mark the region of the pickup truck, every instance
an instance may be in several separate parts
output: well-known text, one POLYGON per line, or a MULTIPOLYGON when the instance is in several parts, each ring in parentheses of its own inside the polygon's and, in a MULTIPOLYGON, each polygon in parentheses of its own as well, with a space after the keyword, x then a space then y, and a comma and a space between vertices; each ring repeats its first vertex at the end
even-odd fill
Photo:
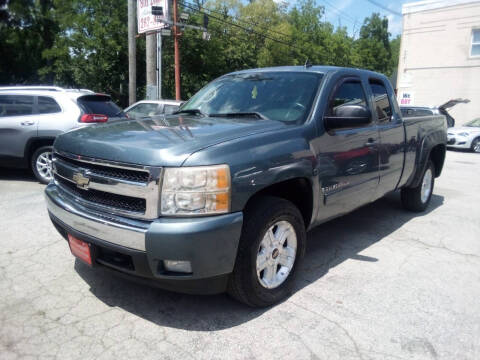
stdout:
POLYGON ((401 199, 406 209, 419 212, 426 209, 431 199, 435 178, 441 174, 446 152, 447 127, 444 115, 403 120, 391 86, 386 76, 365 70, 322 66, 299 66, 247 70, 227 74, 206 85, 174 114, 145 119, 103 124, 71 131, 56 137, 53 153, 53 180, 45 189, 48 209, 53 225, 68 242, 72 253, 90 266, 104 269, 134 280, 181 292, 209 294, 227 291, 231 296, 251 306, 262 307, 276 303, 289 296, 306 247, 306 233, 315 226, 372 202, 395 190, 401 190, 401 199))

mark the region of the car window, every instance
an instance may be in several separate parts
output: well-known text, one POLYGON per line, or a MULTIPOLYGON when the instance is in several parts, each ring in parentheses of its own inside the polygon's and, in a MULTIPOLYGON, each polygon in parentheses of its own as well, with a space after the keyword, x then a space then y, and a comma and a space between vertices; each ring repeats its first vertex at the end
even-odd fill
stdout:
POLYGON ((25 95, 0 95, 0 117, 16 116, 27 115, 31 115, 33 112, 34 97, 25 95))
POLYGON ((473 127, 480 127, 480 118, 478 118, 466 124, 466 126, 473 127))
POLYGON ((171 114, 175 112, 179 109, 179 106, 175 105, 170 105, 166 104, 165 106, 164 104, 164 112, 166 115, 171 114))
POLYGON ((133 107, 126 112, 130 118, 139 118, 149 116, 157 115, 158 113, 158 109, 159 105, 156 103, 141 103, 133 107))
POLYGON ((90 114, 99 114, 106 115, 110 117, 119 116, 122 114, 122 109, 115 104, 110 98, 109 96, 95 95, 87 95, 81 97, 77 99, 77 102, 84 112, 90 114))
POLYGON ((372 80, 368 83, 370 83, 370 87, 374 97, 374 104, 377 115, 379 122, 386 122, 391 121, 392 117, 392 108, 388 94, 385 85, 380 81, 372 80))
POLYGON ((329 102, 329 107, 327 111, 327 116, 335 116, 337 109, 345 105, 357 105, 366 106, 366 97, 362 86, 359 80, 347 80, 342 83, 336 90, 329 102))
POLYGON ((39 96, 38 99, 38 113, 41 114, 45 114, 56 113, 61 112, 61 109, 57 102, 52 98, 44 96, 39 96))

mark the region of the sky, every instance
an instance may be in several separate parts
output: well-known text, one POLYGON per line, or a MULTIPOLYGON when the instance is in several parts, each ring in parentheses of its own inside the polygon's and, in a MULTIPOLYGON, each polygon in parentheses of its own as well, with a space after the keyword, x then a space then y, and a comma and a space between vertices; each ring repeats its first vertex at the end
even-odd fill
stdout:
MULTIPOLYGON (((417 0, 334 0, 316 0, 316 4, 325 6, 326 14, 326 20, 335 25, 346 26, 350 35, 358 36, 359 30, 365 18, 376 12, 388 18, 389 22, 389 31, 393 37, 401 34, 402 26, 402 19, 401 15, 402 8, 402 4, 412 2, 416 2, 417 0), (388 11, 373 3, 376 3, 388 9, 388 11)), ((287 3, 294 3, 294 0, 287 3)))

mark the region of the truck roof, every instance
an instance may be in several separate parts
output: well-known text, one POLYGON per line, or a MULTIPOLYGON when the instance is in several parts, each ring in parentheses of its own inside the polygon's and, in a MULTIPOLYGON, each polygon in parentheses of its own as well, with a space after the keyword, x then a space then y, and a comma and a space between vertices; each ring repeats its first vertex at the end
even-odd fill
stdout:
POLYGON ((282 71, 297 72, 301 72, 318 73, 325 74, 329 73, 347 71, 350 73, 365 74, 369 74, 373 75, 377 77, 381 77, 385 78, 385 75, 373 71, 356 68, 341 67, 335 66, 311 65, 313 66, 287 66, 271 67, 251 69, 238 71, 227 74, 227 75, 236 74, 242 74, 260 72, 282 71))

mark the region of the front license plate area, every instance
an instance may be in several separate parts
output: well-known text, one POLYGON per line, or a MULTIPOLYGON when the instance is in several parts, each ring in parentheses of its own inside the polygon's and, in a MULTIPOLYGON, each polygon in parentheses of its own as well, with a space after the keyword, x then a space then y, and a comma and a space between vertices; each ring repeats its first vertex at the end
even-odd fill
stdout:
POLYGON ((92 252, 91 245, 69 234, 68 235, 69 244, 72 254, 90 266, 92 266, 92 252))

